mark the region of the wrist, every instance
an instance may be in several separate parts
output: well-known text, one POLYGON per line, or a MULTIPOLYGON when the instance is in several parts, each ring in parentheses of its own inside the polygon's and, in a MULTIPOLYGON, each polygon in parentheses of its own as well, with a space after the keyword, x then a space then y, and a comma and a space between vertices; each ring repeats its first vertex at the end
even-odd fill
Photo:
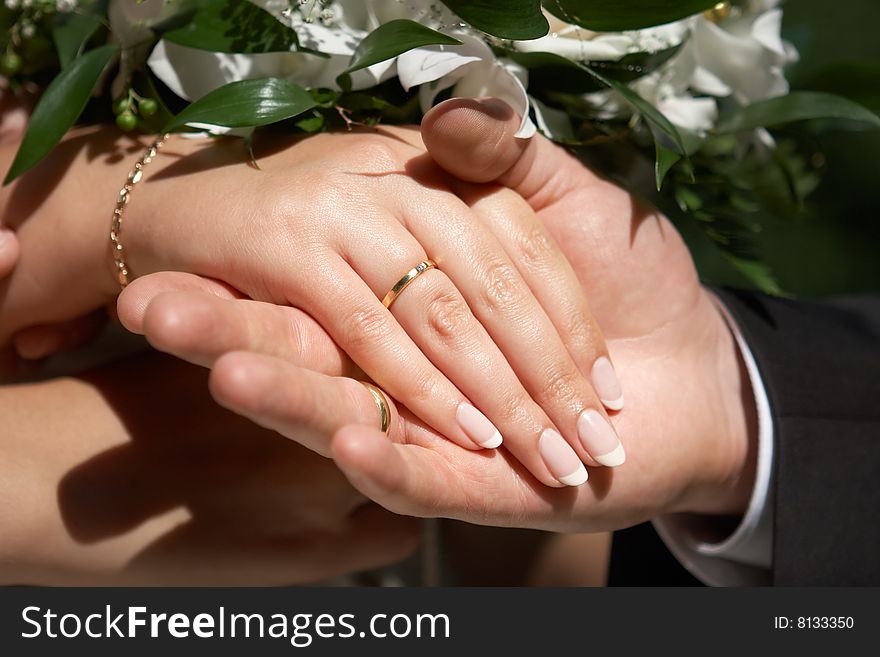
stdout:
MULTIPOLYGON (((161 271, 183 271, 201 274, 217 261, 216 245, 207 238, 216 227, 218 208, 214 206, 214 198, 209 192, 199 199, 198 193, 210 189, 213 180, 206 173, 229 165, 241 165, 247 162, 247 154, 240 141, 208 138, 186 138, 171 136, 159 153, 145 169, 142 182, 138 184, 125 211, 125 219, 122 237, 131 279, 161 271)), ((138 153, 129 163, 131 167, 142 153, 138 153)))
MULTIPOLYGON (((3 327, 1 339, 20 329, 39 324, 49 324, 83 316, 113 301, 118 293, 118 284, 114 278, 108 238, 114 202, 140 147, 138 142, 129 137, 120 138, 118 131, 92 127, 74 129, 50 157, 2 192, 3 223, 15 228, 20 248, 19 262, 7 282, 7 289, 0 305, 3 327)), ((3 159, 11 161, 18 144, 10 144, 3 148, 3 159)))
POLYGON ((53 219, 55 238, 71 256, 60 273, 65 289, 71 280, 76 280, 78 289, 85 290, 91 301, 90 306, 100 306, 113 302, 119 291, 109 236, 115 202, 130 170, 151 139, 146 136, 121 135, 116 129, 103 127, 86 127, 72 130, 59 147, 61 161, 55 167, 66 167, 66 172, 57 192, 51 195, 45 209, 53 219))
POLYGON ((756 472, 758 430, 757 411, 754 393, 746 364, 729 322, 717 299, 708 292, 704 292, 709 310, 712 314, 713 336, 711 348, 702 356, 712 368, 707 387, 713 397, 706 405, 708 415, 700 430, 704 457, 698 467, 683 508, 677 510, 706 514, 727 515, 741 515, 745 513, 754 488, 756 472))

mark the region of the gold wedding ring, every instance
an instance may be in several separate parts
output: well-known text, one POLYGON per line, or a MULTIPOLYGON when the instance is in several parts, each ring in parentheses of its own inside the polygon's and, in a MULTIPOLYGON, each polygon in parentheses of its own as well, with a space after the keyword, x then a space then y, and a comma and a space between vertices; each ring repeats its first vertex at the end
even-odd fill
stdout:
POLYGON ((390 429, 391 419, 391 412, 390 407, 384 394, 379 388, 367 382, 361 381, 360 383, 370 392, 379 410, 380 416, 380 428, 383 433, 388 435, 390 429))
POLYGON ((436 268, 436 263, 431 260, 426 260, 419 263, 405 274, 393 287, 384 298, 382 302, 386 308, 390 308, 395 301, 407 286, 411 284, 417 277, 428 270, 436 268))

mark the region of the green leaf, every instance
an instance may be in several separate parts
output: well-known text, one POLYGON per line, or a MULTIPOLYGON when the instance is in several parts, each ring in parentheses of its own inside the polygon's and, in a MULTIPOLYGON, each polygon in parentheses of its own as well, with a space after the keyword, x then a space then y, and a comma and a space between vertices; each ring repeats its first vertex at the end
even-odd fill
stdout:
POLYGON ((688 152, 681 135, 677 128, 654 106, 625 84, 607 77, 583 65, 583 70, 587 71, 600 82, 621 94, 625 100, 633 106, 649 124, 656 140, 661 134, 672 141, 667 147, 679 154, 684 155, 688 152))
MULTIPOLYGON (((582 66, 569 59, 553 53, 539 51, 531 52, 520 52, 513 50, 498 48, 498 52, 504 56, 513 60, 534 73, 530 75, 529 86, 530 93, 557 92, 576 94, 590 93, 605 88, 605 83, 601 82, 584 70, 582 66)), ((669 60, 680 50, 679 46, 654 53, 632 53, 616 61, 589 62, 585 65, 607 78, 626 83, 634 81, 653 72, 669 60)))
POLYGON ((442 0, 444 4, 468 24, 488 34, 502 39, 525 40, 535 39, 546 35, 549 29, 549 23, 541 11, 540 0, 506 0, 502 2, 495 0, 442 0))
POLYGON ((73 60, 71 64, 63 69, 50 84, 37 104, 28 124, 27 130, 11 167, 3 184, 9 183, 34 166, 49 153, 81 115, 104 69, 118 51, 117 45, 107 45, 90 51, 73 60))
POLYGON ((178 45, 215 52, 255 54, 296 50, 298 42, 295 32, 262 8, 246 0, 221 0, 214 2, 206 2, 195 12, 188 23, 164 33, 163 38, 178 45))
POLYGON ((857 122, 880 128, 880 116, 858 104, 836 95, 816 92, 793 92, 788 95, 755 103, 721 119, 716 128, 718 133, 727 133, 751 130, 762 127, 772 127, 812 119, 837 119, 857 122))
POLYGON ((53 26, 53 37, 61 66, 63 68, 69 65, 80 52, 102 23, 101 15, 94 13, 67 12, 55 14, 53 26))
POLYGON ((430 45, 461 45, 461 41, 450 36, 443 34, 414 21, 403 19, 397 19, 381 25, 365 37, 358 46, 352 57, 350 66, 343 73, 348 74, 387 60, 413 49, 430 45))
POLYGON ((682 155, 667 147, 659 140, 655 140, 656 158, 655 167, 656 187, 658 192, 662 189, 665 178, 672 167, 681 160, 682 155))
POLYGON ((585 67, 557 54, 546 52, 519 52, 511 50, 502 50, 503 55, 511 59, 530 71, 529 82, 529 93, 538 93, 554 91, 572 94, 581 94, 594 92, 606 88, 605 84, 596 79, 585 67))
POLYGON ((675 56, 682 49, 682 44, 654 52, 637 52, 626 55, 619 60, 605 61, 593 61, 588 63, 590 67, 600 72, 607 77, 622 82, 633 82, 655 71, 675 56))
POLYGON ((710 8, 717 4, 717 0, 545 0, 543 4, 546 9, 562 20, 594 30, 611 32, 641 29, 671 22, 700 12, 710 8))
POLYGON ((316 102, 308 91, 290 81, 278 78, 263 78, 234 82, 223 86, 209 93, 187 107, 176 116, 164 127, 163 132, 169 132, 188 123, 204 123, 235 128, 262 126, 284 120, 298 115, 316 106, 316 102))
POLYGON ((321 131, 324 127, 325 123, 325 118, 321 113, 314 109, 309 115, 296 122, 296 127, 309 134, 314 134, 321 131))

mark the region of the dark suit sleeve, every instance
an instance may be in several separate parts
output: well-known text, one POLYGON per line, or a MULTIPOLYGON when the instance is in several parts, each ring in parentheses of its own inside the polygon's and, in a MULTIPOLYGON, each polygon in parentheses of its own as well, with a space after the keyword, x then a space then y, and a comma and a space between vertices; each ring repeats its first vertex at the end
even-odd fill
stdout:
POLYGON ((880 585, 880 297, 844 299, 828 303, 795 301, 723 289, 718 294, 734 318, 756 360, 769 400, 774 423, 775 467, 775 493, 773 583, 777 585, 880 585))

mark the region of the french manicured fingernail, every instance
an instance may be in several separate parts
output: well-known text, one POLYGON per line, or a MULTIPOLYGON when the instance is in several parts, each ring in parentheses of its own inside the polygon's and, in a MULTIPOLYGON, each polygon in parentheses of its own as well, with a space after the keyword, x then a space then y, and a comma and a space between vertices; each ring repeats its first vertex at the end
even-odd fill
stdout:
POLYGON ((462 429, 473 442, 485 449, 495 449, 502 444, 502 436, 496 427, 478 410, 469 404, 462 403, 458 406, 456 414, 457 420, 462 429))
POLYGON ((599 412, 593 409, 588 409, 581 414, 577 427, 580 440, 584 448, 593 458, 597 462, 607 467, 616 467, 622 465, 625 461, 626 457, 624 449, 612 426, 599 412))
POLYGON ((607 357, 603 356, 595 361, 591 373, 592 383, 600 399, 605 407, 610 410, 618 411, 622 409, 624 404, 624 400, 621 386, 613 366, 607 357))
POLYGON ((547 428, 542 434, 539 440, 539 452, 548 468, 556 479, 567 486, 580 486, 588 480, 588 472, 576 453, 558 432, 547 428))

